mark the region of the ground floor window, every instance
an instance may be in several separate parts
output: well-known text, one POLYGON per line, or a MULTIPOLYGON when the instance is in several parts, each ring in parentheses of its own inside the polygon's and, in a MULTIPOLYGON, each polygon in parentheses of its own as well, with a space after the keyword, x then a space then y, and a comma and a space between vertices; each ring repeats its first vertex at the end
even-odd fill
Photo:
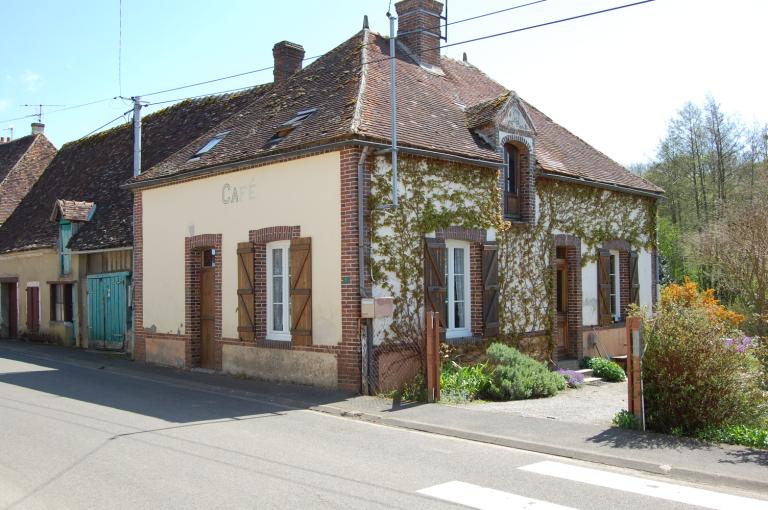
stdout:
POLYGON ((290 327, 290 253, 290 241, 278 241, 267 244, 267 334, 266 339, 275 340, 287 341, 291 340, 290 327))
POLYGON ((50 285, 50 313, 51 321, 66 322, 73 322, 73 284, 67 283, 58 283, 50 285))
POLYGON ((617 322, 621 320, 620 311, 620 296, 619 291, 620 287, 619 270, 619 261, 620 257, 618 252, 611 251, 610 254, 609 273, 610 283, 610 313, 613 320, 617 322))
POLYGON ((457 338, 471 336, 471 309, 469 295, 470 282, 469 265, 469 243, 457 241, 446 241, 447 252, 445 278, 447 285, 447 306, 448 314, 446 338, 457 338))

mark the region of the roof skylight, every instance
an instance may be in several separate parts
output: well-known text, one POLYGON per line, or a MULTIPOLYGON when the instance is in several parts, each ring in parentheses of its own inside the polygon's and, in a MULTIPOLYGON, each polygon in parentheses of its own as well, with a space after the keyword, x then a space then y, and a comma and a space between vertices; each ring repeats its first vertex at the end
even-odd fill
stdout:
POLYGON ((218 133, 201 148, 197 151, 193 157, 198 157, 211 151, 229 132, 230 131, 218 133))
POLYGON ((265 148, 270 148, 278 144, 306 119, 316 112, 317 108, 312 108, 297 112, 291 119, 279 126, 275 134, 269 139, 265 145, 265 148))

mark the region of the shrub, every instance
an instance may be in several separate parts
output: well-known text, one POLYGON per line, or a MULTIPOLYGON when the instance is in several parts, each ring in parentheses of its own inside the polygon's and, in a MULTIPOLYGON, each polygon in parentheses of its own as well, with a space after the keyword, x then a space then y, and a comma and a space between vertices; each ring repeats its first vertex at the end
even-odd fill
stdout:
POLYGON ((581 387, 584 383, 584 375, 580 372, 574 371, 572 370, 558 369, 557 373, 564 377, 568 386, 572 388, 577 388, 581 387))
POLYGON ((627 429, 639 430, 641 426, 639 419, 635 415, 631 413, 626 410, 621 410, 614 416, 612 421, 614 425, 620 428, 627 429))
POLYGON ((523 354, 511 347, 498 343, 494 343, 488 348, 487 355, 490 363, 494 365, 491 375, 490 382, 484 394, 488 397, 495 400, 515 400, 553 396, 565 388, 566 382, 563 376, 551 371, 543 364, 523 354))
POLYGON ((644 326, 645 350, 643 358, 643 374, 646 409, 646 423, 649 428, 662 432, 677 430, 686 435, 694 435, 701 430, 718 429, 729 425, 760 426, 761 418, 766 416, 766 399, 760 384, 761 371, 759 362, 733 325, 737 322, 733 316, 720 310, 721 306, 706 292, 703 297, 692 295, 696 285, 687 281, 684 291, 671 292, 665 289, 655 316, 646 318, 644 326))
POLYGON ((620 382, 625 380, 626 376, 624 371, 617 363, 603 358, 596 357, 590 359, 588 365, 593 371, 594 376, 598 377, 610 382, 620 382))
POLYGON ((590 360, 591 362, 592 357, 588 356, 585 356, 579 360, 579 366, 581 369, 585 369, 589 368, 590 360))
POLYGON ((768 449, 768 429, 754 428, 741 425, 733 425, 720 428, 708 428, 696 434, 696 437, 705 441, 732 444, 764 449, 768 449))
POLYGON ((490 382, 490 377, 488 373, 486 364, 480 364, 465 366, 461 366, 452 361, 443 364, 441 371, 440 378, 441 400, 445 400, 453 402, 461 402, 475 400, 480 394, 486 390, 490 382))

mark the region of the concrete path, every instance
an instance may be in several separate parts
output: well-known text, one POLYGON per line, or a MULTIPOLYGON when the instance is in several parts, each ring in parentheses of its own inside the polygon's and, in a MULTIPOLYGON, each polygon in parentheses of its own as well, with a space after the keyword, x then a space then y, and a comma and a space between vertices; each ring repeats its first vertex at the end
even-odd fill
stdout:
POLYGON ((567 389, 550 398, 522 400, 506 402, 474 402, 463 404, 452 404, 458 407, 483 412, 508 413, 526 417, 541 418, 566 422, 606 426, 610 426, 616 413, 627 408, 627 382, 621 382, 617 383, 599 382, 594 384, 587 384, 577 389, 567 389))
MULTIPOLYGON (((115 436, 143 431, 211 422, 241 420, 243 416, 271 416, 299 409, 310 410, 395 427, 585 461, 658 475, 670 481, 677 480, 743 489, 768 496, 768 451, 726 446, 712 446, 662 435, 646 434, 590 424, 567 423, 562 421, 444 405, 405 405, 394 408, 390 401, 373 397, 362 397, 301 386, 283 385, 203 373, 187 372, 135 363, 123 359, 70 349, 13 342, 0 342, 0 358, 22 365, 0 372, 0 390, 11 386, 64 398, 42 400, 32 408, 13 412, 47 415, 46 404, 55 403, 57 419, 64 423, 80 413, 79 406, 88 405, 114 409, 119 414, 108 418, 89 418, 83 426, 99 429, 101 419, 120 426, 108 432, 115 436), (61 377, 71 372, 79 374, 68 379, 61 377), (144 417, 136 423, 131 423, 137 416, 144 417)), ((449 457, 439 462, 456 466, 462 473, 467 469, 495 478, 485 460, 488 452, 468 452, 465 460, 449 457)), ((360 436, 358 455, 378 457, 382 453, 367 435, 378 429, 371 429, 360 436)), ((398 451, 409 442, 393 432, 382 444, 382 449, 392 448, 398 451)), ((326 426, 343 429, 348 420, 324 425, 313 421, 305 426, 326 426)), ((0 392, 9 407, 21 405, 13 402, 16 396, 0 392)), ((317 447, 322 438, 298 443, 303 447, 317 447)), ((11 468, 3 457, 0 461, 0 477, 11 468)), ((375 469, 404 469, 410 473, 411 466, 380 466, 375 469)), ((0 415, 0 428, 8 430, 5 410, 0 415)), ((42 440, 44 445, 56 446, 56 437, 42 440)), ((410 463, 407 446, 399 460, 410 463)), ((254 441, 265 432, 253 431, 250 436, 254 441)), ((364 462, 359 468, 369 473, 373 468, 364 462)), ((434 469, 429 464, 414 469, 434 469)), ((482 479, 469 481, 482 486, 482 479)), ((623 504, 616 507, 633 508, 623 504)), ((338 441, 352 440, 338 437, 338 441)))

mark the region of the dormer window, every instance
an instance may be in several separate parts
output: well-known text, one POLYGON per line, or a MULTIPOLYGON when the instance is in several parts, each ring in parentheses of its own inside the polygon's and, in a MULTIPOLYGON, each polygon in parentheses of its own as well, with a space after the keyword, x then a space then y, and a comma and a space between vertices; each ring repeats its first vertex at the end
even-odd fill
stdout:
POLYGON ((520 219, 522 210, 521 206, 520 187, 520 151, 515 145, 506 145, 504 151, 504 212, 505 216, 514 219, 520 219))

